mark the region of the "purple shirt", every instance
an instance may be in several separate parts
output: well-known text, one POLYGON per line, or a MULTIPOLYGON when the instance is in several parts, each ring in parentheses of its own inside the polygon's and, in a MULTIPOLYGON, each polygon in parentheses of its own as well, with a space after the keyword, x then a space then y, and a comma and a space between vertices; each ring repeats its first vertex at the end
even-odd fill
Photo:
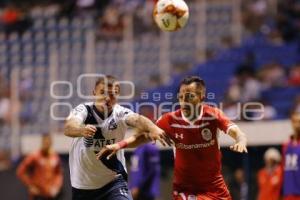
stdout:
POLYGON ((284 144, 283 153, 285 162, 284 165, 284 171, 283 190, 283 194, 284 196, 291 195, 300 195, 300 141, 296 142, 290 142, 285 145, 284 144))
POLYGON ((160 157, 158 148, 154 145, 148 143, 137 148, 131 158, 131 166, 130 170, 131 170, 129 181, 129 189, 135 188, 140 188, 139 194, 143 197, 152 198, 159 196, 160 180, 160 157))

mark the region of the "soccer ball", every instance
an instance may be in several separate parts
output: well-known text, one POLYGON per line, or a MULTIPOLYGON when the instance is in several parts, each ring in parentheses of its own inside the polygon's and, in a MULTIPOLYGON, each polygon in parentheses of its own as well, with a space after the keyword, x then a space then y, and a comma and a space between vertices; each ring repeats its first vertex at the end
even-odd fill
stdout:
POLYGON ((159 28, 164 31, 176 31, 184 27, 186 24, 188 20, 189 16, 189 9, 186 3, 182 0, 159 0, 156 4, 154 8, 153 14, 154 20, 159 28))

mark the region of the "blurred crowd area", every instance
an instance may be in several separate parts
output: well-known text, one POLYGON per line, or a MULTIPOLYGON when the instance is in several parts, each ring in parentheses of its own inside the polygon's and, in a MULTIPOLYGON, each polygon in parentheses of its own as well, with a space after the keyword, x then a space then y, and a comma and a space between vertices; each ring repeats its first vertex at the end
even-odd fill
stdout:
MULTIPOLYGON (((129 12, 134 14, 135 33, 138 35, 142 33, 146 33, 157 32, 157 29, 153 28, 152 11, 155 0, 67 0, 63 1, 55 0, 43 0, 39 1, 35 0, 24 1, 18 0, 0 0, 1 30, 8 34, 12 32, 17 32, 21 34, 32 25, 32 21, 35 20, 36 14, 41 13, 51 16, 55 15, 57 18, 66 17, 71 18, 75 16, 83 16, 91 15, 95 17, 95 20, 99 22, 98 33, 101 39, 121 39, 123 32, 124 26, 126 26, 125 17, 129 12)), ((292 40, 299 37, 300 19, 300 3, 296 0, 244 0, 242 3, 241 19, 244 27, 244 34, 249 36, 257 32, 261 32, 267 35, 274 43, 280 43, 292 40)), ((224 46, 232 44, 232 38, 224 37, 224 46)), ((189 0, 191 2, 196 0, 189 0)))
MULTIPOLYGON (((251 102, 260 102, 264 107, 264 113, 263 120, 273 120, 278 118, 278 111, 270 103, 268 98, 264 98, 264 92, 278 89, 281 90, 285 88, 296 88, 300 87, 300 64, 296 64, 287 69, 278 63, 269 63, 262 66, 259 69, 255 70, 250 63, 246 63, 239 66, 235 73, 234 77, 230 81, 230 85, 228 89, 225 94, 225 97, 223 102, 224 106, 224 112, 229 116, 235 116, 238 111, 237 103, 245 104, 251 102)), ((287 112, 288 114, 296 110, 300 111, 300 95, 295 94, 294 99, 289 99, 292 105, 287 112)), ((259 108, 259 106, 252 105, 251 108, 259 108)), ((246 121, 246 119, 240 119, 246 121)))
POLYGON ((25 32, 31 25, 37 15, 43 13, 43 16, 48 16, 50 17, 55 16, 57 19, 62 18, 67 18, 80 17, 93 16, 96 24, 97 24, 97 36, 103 40, 118 40, 122 39, 125 24, 125 16, 129 13, 133 13, 136 26, 134 27, 135 34, 148 33, 155 30, 152 18, 152 11, 155 0, 67 0, 63 1, 55 0, 44 0, 40 1, 32 0, 27 1, 13 0, 9 0, 5 1, 1 1, 1 6, 0 10, 1 22, 0 29, 7 34, 14 32, 21 34, 25 32))

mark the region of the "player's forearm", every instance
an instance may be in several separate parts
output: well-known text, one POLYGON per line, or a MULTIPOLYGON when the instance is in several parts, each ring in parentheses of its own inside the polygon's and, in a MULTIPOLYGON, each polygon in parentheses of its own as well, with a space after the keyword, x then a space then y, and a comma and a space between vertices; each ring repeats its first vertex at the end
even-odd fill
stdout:
POLYGON ((19 178, 24 184, 24 185, 28 186, 32 185, 32 183, 30 177, 28 177, 27 172, 26 174, 25 170, 20 169, 22 170, 17 170, 17 175, 19 178))
POLYGON ((127 144, 127 148, 135 148, 142 144, 144 144, 150 142, 150 140, 146 138, 144 134, 139 133, 125 139, 124 140, 127 144))
POLYGON ((147 118, 143 116, 138 114, 136 114, 129 116, 126 120, 126 124, 134 128, 138 129, 139 134, 140 133, 147 132, 156 132, 154 131, 158 128, 157 127, 152 121, 147 118))
POLYGON ((79 124, 78 122, 72 121, 68 121, 65 123, 64 130, 64 134, 69 137, 82 137, 83 125, 79 124))

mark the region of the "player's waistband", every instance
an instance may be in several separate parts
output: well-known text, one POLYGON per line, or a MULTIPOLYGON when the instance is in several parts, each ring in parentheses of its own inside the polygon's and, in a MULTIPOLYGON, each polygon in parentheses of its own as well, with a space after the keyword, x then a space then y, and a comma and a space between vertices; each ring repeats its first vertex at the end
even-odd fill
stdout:
POLYGON ((121 184, 127 185, 126 182, 122 176, 121 175, 119 176, 115 179, 102 187, 101 187, 97 189, 79 189, 72 186, 72 190, 75 191, 82 192, 99 191, 97 192, 105 191, 109 190, 115 187, 115 186, 119 186, 121 184))

